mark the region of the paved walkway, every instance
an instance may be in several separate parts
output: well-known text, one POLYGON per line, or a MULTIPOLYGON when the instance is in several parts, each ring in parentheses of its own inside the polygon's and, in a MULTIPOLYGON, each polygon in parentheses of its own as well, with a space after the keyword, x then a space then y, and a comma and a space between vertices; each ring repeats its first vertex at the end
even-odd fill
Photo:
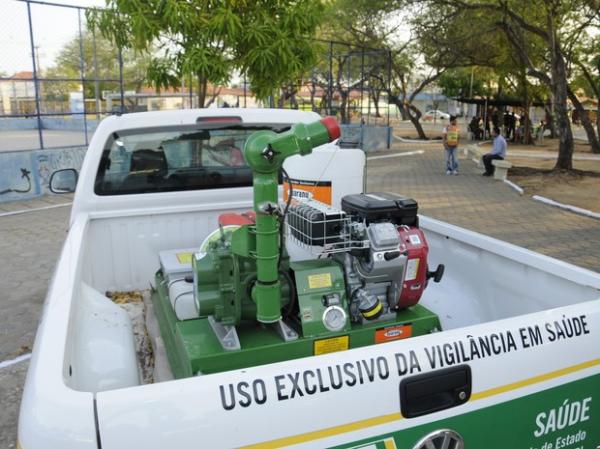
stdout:
MULTIPOLYGON (((39 199, 24 202, 0 203, 0 256, 3 263, 0 272, 0 338, 0 361, 13 358, 21 352, 30 353, 41 312, 47 288, 67 230, 72 196, 47 196, 39 199)), ((2 403, 0 410, 0 448, 14 448, 16 444, 16 428, 20 400, 28 362, 23 362, 0 369, 0 396, 2 403)))
POLYGON ((73 194, 66 194, 64 195, 47 195, 34 199, 26 201, 6 202, 0 202, 0 217, 20 213, 24 211, 34 211, 38 209, 45 209, 70 205, 73 198, 73 194))
MULTIPOLYGON (((0 309, 0 361, 10 358, 19 352, 28 350, 32 344, 49 280, 53 273, 54 267, 67 230, 70 207, 66 206, 48 209, 34 210, 30 212, 11 215, 0 216, 0 256, 3 262, 0 272, 0 309)), ((12 212, 29 209, 36 204, 40 207, 57 204, 56 197, 45 197, 43 201, 38 200, 27 202, 11 203, 12 212)))
MULTIPOLYGON (((482 171, 470 160, 461 159, 460 176, 445 176, 444 171, 443 153, 440 143, 424 145, 395 144, 396 152, 422 150, 424 153, 394 158, 368 160, 368 191, 391 191, 412 197, 418 201, 420 213, 549 255, 600 273, 600 220, 584 217, 536 202, 525 196, 521 196, 508 186, 498 181, 480 176, 482 171)), ((379 156, 385 153, 378 153, 371 156, 379 156)), ((393 154, 394 150, 386 153, 393 154)))

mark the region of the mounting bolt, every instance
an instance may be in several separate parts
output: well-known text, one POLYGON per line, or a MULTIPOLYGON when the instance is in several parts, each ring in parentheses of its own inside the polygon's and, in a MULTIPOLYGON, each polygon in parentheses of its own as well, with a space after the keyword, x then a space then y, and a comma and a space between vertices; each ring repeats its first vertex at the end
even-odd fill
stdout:
POLYGON ((467 396, 467 393, 465 391, 461 391, 458 396, 460 400, 465 400, 467 396))

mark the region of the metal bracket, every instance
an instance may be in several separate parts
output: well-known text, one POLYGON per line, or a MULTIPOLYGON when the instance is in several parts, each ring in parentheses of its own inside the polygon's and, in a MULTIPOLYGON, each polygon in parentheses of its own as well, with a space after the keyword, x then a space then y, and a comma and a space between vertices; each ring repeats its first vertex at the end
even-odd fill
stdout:
POLYGON ((299 337, 298 333, 290 327, 281 319, 276 322, 272 323, 275 329, 282 339, 287 342, 297 340, 299 337))
POLYGON ((272 162, 276 155, 282 154, 280 152, 276 151, 272 148, 271 144, 268 144, 266 148, 263 150, 262 155, 269 163, 273 163, 272 162))
POLYGON ((241 346, 237 332, 235 326, 231 325, 224 325, 216 321, 212 315, 208 317, 208 321, 212 329, 220 343, 223 349, 227 351, 232 351, 241 350, 241 346))

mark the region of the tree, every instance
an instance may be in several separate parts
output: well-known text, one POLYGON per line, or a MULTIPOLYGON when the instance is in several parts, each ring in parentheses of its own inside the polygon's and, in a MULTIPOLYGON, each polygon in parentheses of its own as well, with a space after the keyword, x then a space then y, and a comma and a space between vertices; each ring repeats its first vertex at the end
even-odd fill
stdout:
POLYGON ((574 76, 569 91, 569 96, 585 130, 589 142, 594 153, 600 153, 600 43, 600 39, 597 35, 593 37, 589 36, 580 36, 571 51, 572 70, 574 76), (587 97, 595 98, 597 103, 596 117, 595 130, 589 114, 575 93, 577 89, 581 89, 587 97))
MULTIPOLYGON (((378 97, 381 90, 378 83, 372 83, 372 76, 380 72, 387 73, 388 52, 381 42, 382 37, 390 33, 391 28, 386 22, 386 2, 382 0, 337 0, 329 3, 326 13, 328 19, 319 30, 318 36, 323 42, 320 48, 321 53, 325 56, 310 73, 311 82, 309 88, 311 95, 317 86, 323 91, 322 103, 331 104, 335 98, 338 104, 336 108, 339 112, 343 123, 349 123, 353 93, 361 92, 361 98, 378 97)), ((376 112, 378 107, 376 102, 376 112)))
POLYGON ((239 2, 231 0, 192 0, 188 1, 168 0, 107 0, 107 9, 88 11, 88 20, 120 48, 130 48, 147 52, 154 45, 160 52, 153 57, 147 75, 157 88, 179 87, 183 77, 197 80, 199 105, 205 105, 209 83, 216 85, 227 83, 234 69, 246 74, 255 93, 260 99, 272 95, 274 89, 299 76, 305 68, 312 64, 315 56, 311 38, 322 16, 322 0, 299 0, 292 2, 272 0, 259 0, 248 2, 239 2))
POLYGON ((525 75, 534 77, 548 85, 552 93, 553 112, 559 136, 559 152, 555 169, 572 169, 573 136, 570 124, 567 100, 569 96, 569 82, 568 63, 566 47, 570 37, 589 26, 599 15, 594 9, 595 0, 533 0, 525 3, 515 0, 492 0, 475 2, 462 0, 416 0, 421 4, 438 9, 442 8, 452 15, 457 17, 471 15, 475 13, 484 15, 486 21, 492 21, 498 31, 504 35, 522 65, 527 69, 525 75))
POLYGON ((450 69, 441 75, 438 81, 438 85, 441 89, 443 94, 448 97, 462 97, 467 98, 471 96, 488 96, 492 93, 488 87, 486 81, 490 79, 493 75, 492 71, 479 68, 459 67, 461 68, 450 69))
MULTIPOLYGON (((85 98, 99 98, 103 91, 118 91, 120 87, 118 82, 105 80, 110 79, 119 79, 119 61, 118 52, 108 39, 96 35, 89 31, 84 31, 82 35, 81 44, 79 34, 63 46, 52 65, 46 70, 44 76, 49 78, 79 80, 82 76, 82 61, 83 63, 83 78, 89 80, 102 79, 102 81, 88 81, 83 83, 85 98)), ((146 82, 146 73, 150 60, 149 56, 135 54, 133 50, 126 50, 123 54, 123 72, 124 90, 140 90, 146 82)), ((69 92, 79 91, 81 85, 80 81, 43 82, 44 96, 48 99, 67 101, 69 92)))

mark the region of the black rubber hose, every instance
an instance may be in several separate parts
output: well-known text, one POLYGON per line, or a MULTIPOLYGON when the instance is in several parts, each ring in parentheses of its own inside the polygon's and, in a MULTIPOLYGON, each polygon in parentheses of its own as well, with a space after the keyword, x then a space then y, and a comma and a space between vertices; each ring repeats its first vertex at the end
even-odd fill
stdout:
POLYGON ((290 297, 287 308, 285 312, 285 317, 288 318, 292 313, 295 305, 296 299, 296 291, 295 284, 293 280, 288 272, 283 270, 281 270, 278 272, 284 276, 289 286, 289 293, 290 297))
POLYGON ((285 169, 281 166, 281 171, 287 180, 289 187, 288 197, 285 208, 283 214, 280 219, 280 227, 279 232, 280 242, 278 262, 278 270, 280 270, 281 263, 282 259, 282 255, 284 244, 284 233, 285 219, 287 215, 293 194, 293 189, 290 177, 285 169))

